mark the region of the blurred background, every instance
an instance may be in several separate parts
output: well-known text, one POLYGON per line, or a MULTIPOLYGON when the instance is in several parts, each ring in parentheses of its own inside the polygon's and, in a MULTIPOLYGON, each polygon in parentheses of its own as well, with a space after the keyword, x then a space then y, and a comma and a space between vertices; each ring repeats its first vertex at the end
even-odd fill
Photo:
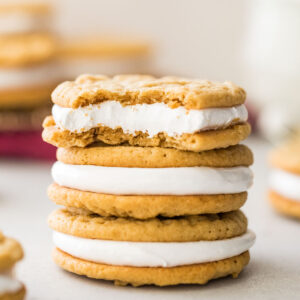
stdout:
POLYGON ((275 143, 296 132, 300 126, 300 103, 298 89, 300 82, 300 0, 151 0, 54 0, 45 2, 39 1, 1 1, 0 2, 0 155, 18 156, 50 159, 54 157, 54 148, 41 142, 40 136, 42 119, 50 112, 50 91, 62 80, 71 80, 81 73, 102 73, 112 75, 119 73, 150 73, 158 76, 174 75, 222 81, 229 80, 245 88, 248 95, 247 103, 254 132, 271 142, 275 143))

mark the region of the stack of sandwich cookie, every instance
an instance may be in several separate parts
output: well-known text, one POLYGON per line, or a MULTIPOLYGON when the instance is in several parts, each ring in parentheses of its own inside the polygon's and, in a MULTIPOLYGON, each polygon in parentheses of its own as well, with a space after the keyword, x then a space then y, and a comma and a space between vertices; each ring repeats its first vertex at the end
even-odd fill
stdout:
POLYGON ((13 278, 13 268, 15 263, 20 260, 23 256, 23 251, 21 245, 15 240, 11 238, 5 237, 0 231, 0 300, 20 300, 24 298, 25 294, 25 288, 23 284, 13 278))
POLYGON ((231 275, 235 278, 249 261, 249 249, 255 241, 255 234, 247 229, 247 219, 239 209, 247 200, 247 189, 252 185, 252 174, 249 168, 253 161, 252 153, 247 147, 237 143, 248 136, 250 130, 247 122, 247 112, 243 104, 245 97, 244 91, 231 83, 218 83, 169 77, 158 79, 148 76, 127 75, 110 78, 103 76, 84 76, 77 78, 75 82, 64 82, 51 94, 54 104, 53 115, 45 120, 43 136, 45 140, 59 147, 52 171, 54 182, 48 189, 48 195, 53 202, 66 207, 50 214, 49 225, 54 231, 54 261, 68 271, 94 278, 112 280, 119 284, 131 284, 135 286, 153 284, 160 286, 182 284, 203 284, 212 279, 231 275))
POLYGON ((269 183, 270 188, 269 191, 269 199, 271 203, 277 211, 285 215, 297 218, 300 218, 300 155, 299 157, 300 149, 300 137, 295 137, 279 147, 275 148, 271 153, 269 158, 270 164, 272 168, 269 183))
POLYGON ((54 69, 58 66, 54 60, 55 56, 55 38, 49 30, 49 25, 51 13, 51 9, 47 4, 33 3, 12 3, 7 1, 0 4, 0 155, 13 153, 15 149, 28 148, 31 150, 38 147, 37 138, 40 135, 42 119, 49 114, 50 108, 50 97, 51 91, 58 82, 58 72, 54 69), (28 141, 24 146, 23 139, 28 141))

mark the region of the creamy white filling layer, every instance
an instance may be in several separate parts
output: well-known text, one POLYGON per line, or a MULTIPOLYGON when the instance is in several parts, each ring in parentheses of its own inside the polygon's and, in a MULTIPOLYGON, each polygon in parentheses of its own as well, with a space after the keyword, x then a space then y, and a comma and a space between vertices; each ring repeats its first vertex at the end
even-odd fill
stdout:
POLYGON ((8 275, 0 274, 0 296, 5 294, 8 293, 12 293, 17 291, 21 289, 22 286, 20 282, 12 278, 8 275))
POLYGON ((253 178, 252 171, 247 167, 220 168, 198 167, 158 168, 134 168, 106 167, 90 165, 73 165, 56 162, 52 168, 52 176, 55 182, 60 185, 80 190, 100 193, 130 195, 130 194, 167 195, 187 195, 210 194, 227 194, 245 192, 252 184, 253 178))
POLYGON ((4 34, 25 33, 40 30, 38 31, 43 31, 49 28, 48 24, 49 18, 43 15, 33 15, 28 13, 16 12, 14 13, 0 14, 0 34, 4 34))
POLYGON ((0 89, 7 89, 27 87, 37 86, 51 84, 55 83, 56 81, 60 79, 57 70, 57 65, 54 63, 46 63, 30 67, 19 68, 5 69, 0 69, 0 89))
POLYGON ((160 242, 131 242, 104 240, 88 239, 65 234, 54 231, 53 236, 54 243, 56 247, 73 256, 86 260, 98 263, 102 263, 114 265, 122 265, 140 267, 173 267, 177 266, 217 261, 238 255, 248 250, 255 243, 255 234, 249 230, 244 234, 234 238, 222 240, 210 241, 184 242, 170 242, 166 243, 160 242))
POLYGON ((57 105, 53 105, 52 114, 58 127, 73 132, 83 132, 95 127, 106 126, 114 129, 120 126, 125 133, 136 135, 134 134, 138 131, 146 133, 151 137, 161 132, 165 132, 170 136, 174 136, 181 135, 185 133, 192 133, 212 129, 222 128, 238 122, 245 122, 249 116, 245 105, 227 108, 211 108, 199 110, 187 110, 183 106, 173 109, 162 103, 146 104, 142 104, 123 106, 117 101, 106 101, 102 103, 86 106, 75 109, 69 108, 64 108, 57 105))
POLYGON ((277 169, 273 169, 270 174, 269 181, 269 185, 271 189, 283 196, 294 200, 300 201, 300 175, 293 174, 282 170, 277 169))

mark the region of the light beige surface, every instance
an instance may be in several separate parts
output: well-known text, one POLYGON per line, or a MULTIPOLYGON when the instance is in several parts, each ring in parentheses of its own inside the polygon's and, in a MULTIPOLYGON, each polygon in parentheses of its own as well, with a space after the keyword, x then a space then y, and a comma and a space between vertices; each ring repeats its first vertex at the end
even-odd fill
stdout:
POLYGON ((300 223, 276 214, 270 206, 266 198, 268 169, 266 163, 267 152, 271 147, 262 141, 250 139, 247 144, 253 149, 255 157, 253 168, 255 175, 254 187, 249 191, 249 198, 243 209, 249 220, 249 226, 257 235, 257 240, 251 251, 251 261, 236 281, 229 278, 213 281, 204 287, 192 286, 165 288, 143 287, 136 289, 128 287, 115 287, 111 283, 83 278, 60 270, 52 261, 51 253, 53 248, 50 231, 46 222, 47 216, 56 206, 47 199, 46 190, 48 185, 52 182, 50 174, 50 164, 35 162, 23 162, 19 160, 0 160, 0 227, 8 236, 13 236, 21 242, 26 253, 26 257, 17 266, 18 278, 26 284, 28 295, 27 300, 33 300, 37 299, 50 300, 83 299, 98 300, 100 294, 102 299, 150 300, 212 299, 216 300, 237 299, 298 299, 300 292, 300 281, 299 266, 296 262, 300 262, 300 240, 294 237, 299 236, 300 223))

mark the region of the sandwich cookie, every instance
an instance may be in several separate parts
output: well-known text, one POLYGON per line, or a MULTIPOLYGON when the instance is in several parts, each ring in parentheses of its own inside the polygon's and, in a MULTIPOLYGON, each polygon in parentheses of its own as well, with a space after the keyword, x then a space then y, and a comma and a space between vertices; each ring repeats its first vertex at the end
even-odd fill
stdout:
POLYGON ((0 5, 0 35, 21 34, 36 32, 37 30, 42 32, 49 31, 49 24, 51 13, 51 8, 48 4, 44 3, 38 3, 34 2, 30 3, 23 3, 19 1, 19 3, 12 3, 15 1, 2 1, 0 5))
POLYGON ((271 203, 277 211, 285 215, 297 218, 300 218, 300 155, 299 157, 300 149, 300 138, 296 138, 289 141, 280 147, 276 148, 271 152, 269 161, 272 168, 269 180, 269 199, 271 203))
POLYGON ((50 97, 51 91, 56 84, 58 80, 56 68, 56 64, 53 60, 55 52, 55 40, 49 33, 29 33, 25 35, 0 36, 0 110, 7 111, 14 109, 31 109, 44 104, 48 102, 50 97))
POLYGON ((190 80, 182 78, 172 77, 157 78, 144 75, 121 75, 110 78, 102 75, 81 75, 74 81, 65 82, 58 86, 52 94, 52 100, 54 104, 51 117, 45 119, 43 135, 44 140, 56 146, 66 148, 74 146, 83 147, 98 141, 108 144, 118 145, 126 142, 134 146, 146 146, 168 148, 173 148, 198 152, 218 148, 224 148, 238 143, 249 135, 251 126, 246 122, 248 115, 244 103, 246 95, 243 89, 229 82, 220 83, 200 80, 190 80))
POLYGON ((56 248, 54 252, 54 259, 57 264, 68 271, 98 279, 112 280, 119 284, 130 284, 135 286, 151 284, 162 286, 166 285, 189 284, 203 284, 212 279, 230 275, 237 277, 249 260, 249 248, 253 245, 255 238, 254 232, 247 231, 247 220, 241 211, 209 215, 181 217, 175 219, 157 218, 146 220, 140 220, 111 217, 107 218, 94 215, 82 215, 74 211, 60 210, 49 216, 49 225, 54 231, 53 238, 56 248))
POLYGON ((25 288, 22 283, 13 278, 13 267, 16 262, 23 258, 23 251, 21 245, 15 240, 11 238, 5 237, 0 231, 0 300, 20 300, 24 298, 25 294, 25 288))
POLYGON ((247 196, 247 189, 252 185, 252 173, 249 167, 253 162, 252 152, 245 145, 238 145, 223 149, 219 149, 196 153, 169 148, 99 145, 100 144, 84 148, 59 148, 57 152, 58 162, 53 165, 52 172, 54 183, 48 189, 48 195, 51 200, 58 204, 83 210, 87 213, 96 213, 103 216, 110 216, 131 217, 139 219, 145 219, 160 216, 171 217, 183 215, 192 215, 225 212, 237 210, 245 203, 247 196))

